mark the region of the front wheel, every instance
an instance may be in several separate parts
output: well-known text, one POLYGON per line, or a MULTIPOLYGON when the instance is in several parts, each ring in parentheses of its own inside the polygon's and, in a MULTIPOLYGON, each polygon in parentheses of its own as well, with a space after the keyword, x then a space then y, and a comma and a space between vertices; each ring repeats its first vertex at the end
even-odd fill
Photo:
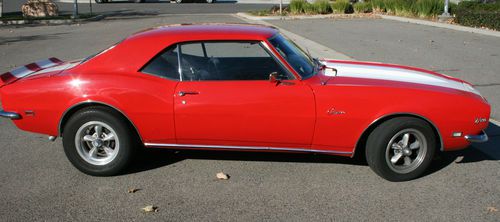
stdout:
POLYGON ((217 1, 215 0, 206 0, 206 3, 210 3, 208 4, 214 3, 217 1))
POLYGON ((368 138, 366 145, 366 155, 367 161, 372 170, 382 177, 390 181, 405 181, 417 178, 422 175, 429 166, 432 160, 436 147, 436 137, 431 126, 426 121, 411 117, 401 117, 388 120, 375 128, 368 138))
POLYGON ((124 170, 131 161, 136 143, 134 134, 129 126, 129 124, 114 111, 110 109, 102 107, 90 107, 79 111, 70 118, 64 128, 63 137, 63 144, 65 153, 70 162, 79 170, 87 174, 97 176, 110 176, 115 175, 124 170))

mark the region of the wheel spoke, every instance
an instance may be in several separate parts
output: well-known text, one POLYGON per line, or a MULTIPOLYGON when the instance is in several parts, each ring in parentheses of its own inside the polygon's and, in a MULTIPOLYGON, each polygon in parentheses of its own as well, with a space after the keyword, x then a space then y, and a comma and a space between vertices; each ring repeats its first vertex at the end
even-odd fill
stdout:
POLYGON ((89 157, 95 157, 96 152, 97 154, 97 149, 98 148, 94 147, 90 149, 89 153, 89 157))
POLYGON ((405 133, 403 136, 402 141, 402 147, 407 147, 408 145, 410 135, 409 133, 405 133))
POLYGON ((95 131, 97 135, 97 139, 98 138, 101 136, 102 132, 102 126, 98 125, 95 126, 95 131))
POLYGON ((114 136, 116 136, 112 133, 110 133, 106 135, 102 140, 104 141, 108 141, 114 139, 114 136))
POLYGON ((109 147, 105 146, 103 147, 106 154, 109 155, 113 154, 114 150, 109 147))
POLYGON ((414 143, 410 144, 410 149, 416 149, 420 147, 420 144, 418 140, 417 139, 414 143))
POLYGON ((90 135, 87 135, 83 137, 83 140, 89 142, 91 142, 95 140, 95 137, 90 135))
POLYGON ((412 162, 410 157, 408 156, 407 155, 404 159, 404 165, 407 166, 411 164, 411 162, 412 162))
POLYGON ((391 163, 394 164, 398 162, 399 160, 403 155, 402 153, 398 153, 394 155, 391 159, 391 163))
POLYGON ((394 143, 391 145, 392 149, 397 150, 401 150, 402 148, 396 143, 394 143))

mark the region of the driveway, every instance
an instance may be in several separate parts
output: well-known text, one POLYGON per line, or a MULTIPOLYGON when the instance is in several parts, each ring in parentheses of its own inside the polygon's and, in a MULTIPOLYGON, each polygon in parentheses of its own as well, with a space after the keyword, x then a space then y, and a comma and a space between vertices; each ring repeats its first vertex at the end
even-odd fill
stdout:
MULTIPOLYGON (((414 181, 398 183, 388 182, 375 175, 365 163, 347 158, 319 155, 301 154, 188 151, 173 152, 162 150, 152 150, 142 155, 130 170, 121 176, 100 178, 85 175, 73 168, 64 156, 60 138, 55 142, 48 142, 46 136, 27 133, 16 129, 10 120, 0 119, 0 219, 7 221, 330 221, 334 220, 343 221, 499 221, 500 213, 487 211, 489 207, 500 208, 500 177, 498 153, 484 153, 499 148, 500 140, 500 129, 493 125, 487 130, 492 140, 488 143, 474 146, 462 152, 447 153, 437 157, 427 175, 414 181), (158 206, 158 213, 143 213, 140 209, 148 204, 158 206), (232 177, 227 181, 216 181, 215 174, 221 171, 227 173, 232 177), (126 193, 131 188, 141 189, 135 193, 126 193)), ((14 28, 0 27, 0 72, 8 71, 12 67, 52 56, 67 60, 81 58, 99 51, 132 33, 153 26, 164 24, 194 22, 244 22, 233 15, 174 15, 133 19, 108 20, 78 25, 44 26, 14 28)), ((427 68, 424 58, 400 51, 397 57, 373 41, 386 42, 385 37, 375 34, 362 37, 358 34, 346 34, 337 30, 326 32, 318 29, 328 22, 335 27, 342 28, 337 24, 381 22, 356 20, 335 22, 327 20, 311 23, 309 27, 300 27, 304 21, 288 22, 279 25, 359 59, 398 62, 398 56, 403 64, 422 64, 427 68), (373 47, 367 50, 362 44, 373 47)), ((386 29, 389 36, 392 31, 409 24, 396 24, 395 28, 386 29)), ((407 48, 415 47, 410 37, 401 39, 408 42, 407 48)), ((496 66, 495 61, 484 65, 485 70, 496 66)), ((443 40, 437 36, 434 41, 439 43, 443 40)), ((480 62, 478 58, 467 63, 480 62)))

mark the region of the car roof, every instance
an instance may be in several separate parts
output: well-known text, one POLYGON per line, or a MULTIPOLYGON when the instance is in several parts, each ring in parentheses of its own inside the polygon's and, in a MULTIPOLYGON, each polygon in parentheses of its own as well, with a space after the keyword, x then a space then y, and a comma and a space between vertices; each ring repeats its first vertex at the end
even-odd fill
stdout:
POLYGON ((208 24, 181 24, 156 27, 133 34, 114 46, 83 64, 82 69, 91 69, 97 72, 110 72, 137 71, 142 67, 156 55, 170 46, 182 42, 205 41, 230 41, 234 40, 249 41, 263 41, 277 34, 278 30, 272 27, 259 25, 245 24, 210 23, 208 24))
POLYGON ((167 37, 181 41, 188 37, 196 36, 205 40, 216 40, 229 38, 232 39, 240 39, 249 40, 247 39, 262 40, 274 36, 278 31, 276 28, 262 25, 237 23, 199 23, 197 24, 179 24, 160 26, 142 31, 135 34, 130 37, 132 39, 136 39, 162 37, 167 37))

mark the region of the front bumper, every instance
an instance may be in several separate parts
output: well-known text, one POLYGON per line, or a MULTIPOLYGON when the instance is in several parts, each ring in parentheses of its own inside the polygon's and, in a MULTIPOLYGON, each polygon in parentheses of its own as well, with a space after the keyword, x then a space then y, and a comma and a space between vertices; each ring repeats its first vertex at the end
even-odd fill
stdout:
POLYGON ((481 134, 477 135, 467 135, 464 137, 467 141, 471 142, 480 143, 486 142, 488 141, 488 137, 487 134, 483 131, 481 131, 481 134))
POLYGON ((13 119, 13 120, 20 119, 20 115, 18 113, 12 112, 8 112, 1 110, 0 111, 0 117, 6 118, 13 119))

